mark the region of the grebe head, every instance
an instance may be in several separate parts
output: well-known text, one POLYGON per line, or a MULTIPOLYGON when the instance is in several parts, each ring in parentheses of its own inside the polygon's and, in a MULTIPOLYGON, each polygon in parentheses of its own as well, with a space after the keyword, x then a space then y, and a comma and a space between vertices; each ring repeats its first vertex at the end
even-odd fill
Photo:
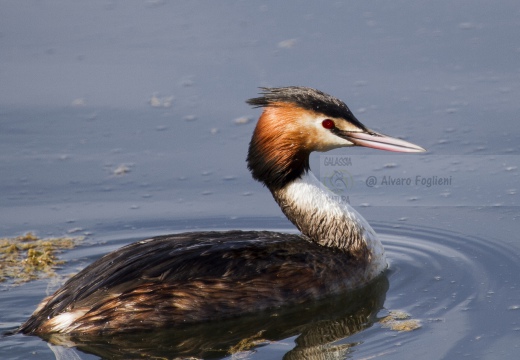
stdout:
POLYGON ((344 102, 334 97, 312 88, 291 86, 278 88, 262 88, 262 97, 249 99, 247 103, 256 107, 265 107, 264 111, 259 119, 250 144, 247 160, 249 169, 255 179, 262 182, 272 190, 282 188, 290 182, 300 177, 309 170, 309 154, 313 151, 327 151, 335 148, 353 146, 362 146, 389 151, 404 152, 424 152, 423 148, 408 142, 377 133, 367 128, 357 119, 344 102))

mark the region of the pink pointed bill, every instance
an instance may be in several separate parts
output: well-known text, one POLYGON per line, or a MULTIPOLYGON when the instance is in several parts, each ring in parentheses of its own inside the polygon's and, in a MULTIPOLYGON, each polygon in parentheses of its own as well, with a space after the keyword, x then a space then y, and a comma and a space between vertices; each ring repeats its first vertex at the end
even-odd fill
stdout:
POLYGON ((397 152, 425 152, 425 149, 412 143, 385 135, 373 132, 370 133, 366 132, 346 132, 345 138, 358 146, 362 146, 381 150, 397 152))

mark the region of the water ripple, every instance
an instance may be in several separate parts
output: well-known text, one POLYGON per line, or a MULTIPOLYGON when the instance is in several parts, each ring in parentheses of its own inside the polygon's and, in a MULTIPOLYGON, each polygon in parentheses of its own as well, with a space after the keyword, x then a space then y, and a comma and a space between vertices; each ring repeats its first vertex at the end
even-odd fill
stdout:
POLYGON ((423 329, 415 334, 394 337, 371 329, 362 335, 366 343, 358 349, 365 354, 385 353, 386 358, 393 358, 388 349, 411 342, 416 350, 424 347, 423 359, 458 358, 462 355, 474 358, 492 358, 499 352, 500 344, 506 338, 517 333, 520 314, 512 314, 520 296, 520 289, 516 275, 519 270, 519 256, 515 250, 495 239, 484 239, 440 229, 402 225, 376 224, 375 228, 382 238, 390 265, 388 274, 390 286, 385 303, 386 310, 402 309, 423 323, 423 329))

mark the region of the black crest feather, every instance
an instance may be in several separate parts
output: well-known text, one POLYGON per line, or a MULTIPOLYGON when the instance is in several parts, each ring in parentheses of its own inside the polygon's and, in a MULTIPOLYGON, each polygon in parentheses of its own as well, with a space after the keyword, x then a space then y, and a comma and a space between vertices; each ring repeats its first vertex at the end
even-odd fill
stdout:
POLYGON ((275 106, 275 104, 280 102, 291 103, 301 108, 321 113, 334 118, 343 118, 347 120, 362 129, 366 129, 364 125, 358 121, 344 102, 330 95, 315 89, 307 87, 294 86, 280 87, 274 88, 262 87, 261 97, 251 98, 245 102, 254 107, 260 107, 275 106))

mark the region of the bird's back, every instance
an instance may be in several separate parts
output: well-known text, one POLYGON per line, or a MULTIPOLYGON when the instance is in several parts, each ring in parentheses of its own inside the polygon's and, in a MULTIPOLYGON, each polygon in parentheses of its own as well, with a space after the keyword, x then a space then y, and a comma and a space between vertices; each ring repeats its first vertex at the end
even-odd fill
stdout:
POLYGON ((232 231, 228 232, 201 232, 162 236, 130 244, 101 258, 73 277, 53 295, 44 300, 37 310, 19 330, 24 333, 68 332, 73 333, 105 333, 142 330, 213 319, 235 316, 279 306, 304 302, 358 287, 364 282, 362 269, 341 251, 320 246, 298 235, 261 231, 232 231))

